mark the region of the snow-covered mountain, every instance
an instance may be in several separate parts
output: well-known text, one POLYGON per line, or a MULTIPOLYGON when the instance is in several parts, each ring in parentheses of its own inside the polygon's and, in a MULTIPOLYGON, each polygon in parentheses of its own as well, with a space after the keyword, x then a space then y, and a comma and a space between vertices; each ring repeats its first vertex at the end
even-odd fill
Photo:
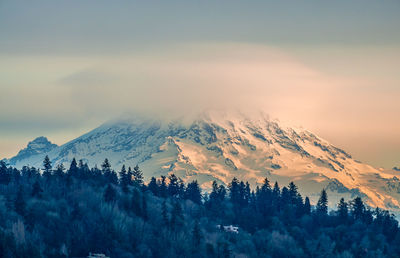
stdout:
POLYGON ((57 145, 50 142, 46 137, 41 136, 28 143, 27 147, 19 151, 19 153, 14 157, 9 160, 10 165, 11 164, 16 164, 22 162, 26 161, 25 160, 35 156, 43 156, 40 154, 45 154, 51 151, 57 147, 59 147, 57 145))
POLYGON ((371 205, 398 211, 400 206, 400 181, 397 177, 355 160, 349 154, 306 130, 286 126, 262 113, 255 115, 245 115, 239 112, 209 111, 201 114, 192 119, 161 120, 141 117, 132 117, 106 123, 90 132, 61 146, 55 146, 42 137, 36 139, 17 155, 9 160, 10 165, 21 167, 25 165, 40 167, 44 156, 48 154, 54 165, 63 162, 67 167, 73 157, 86 161, 91 166, 100 165, 107 157, 115 169, 119 169, 123 163, 130 167, 139 164, 146 178, 174 173, 186 180, 198 180, 204 188, 210 188, 213 180, 226 184, 234 177, 247 181, 254 186, 260 184, 266 176, 272 181, 276 180, 283 186, 293 180, 299 187, 303 195, 309 195, 312 201, 316 200, 322 187, 328 190, 331 205, 336 204, 341 196, 349 199, 360 195, 371 205))

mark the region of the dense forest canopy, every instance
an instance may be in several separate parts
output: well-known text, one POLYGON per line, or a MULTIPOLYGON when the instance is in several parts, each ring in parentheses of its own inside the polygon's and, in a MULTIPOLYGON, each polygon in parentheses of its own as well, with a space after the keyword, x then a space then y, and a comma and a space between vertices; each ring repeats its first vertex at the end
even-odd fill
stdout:
POLYGON ((61 164, 54 167, 46 156, 41 170, 33 167, 24 167, 20 170, 8 166, 0 161, 0 257, 85 257, 90 253, 101 253, 111 257, 400 257, 400 233, 397 220, 388 211, 370 208, 358 197, 348 202, 341 199, 336 210, 328 210, 329 198, 324 189, 315 207, 307 197, 302 198, 294 182, 281 188, 276 181, 273 185, 266 177, 261 187, 252 190, 248 183, 235 179, 226 187, 213 182, 211 193, 203 193, 196 181, 185 183, 173 174, 159 178, 152 178, 146 185, 140 167, 128 168, 124 166, 116 173, 106 158, 100 168, 89 168, 84 162, 73 159, 68 169, 61 164))

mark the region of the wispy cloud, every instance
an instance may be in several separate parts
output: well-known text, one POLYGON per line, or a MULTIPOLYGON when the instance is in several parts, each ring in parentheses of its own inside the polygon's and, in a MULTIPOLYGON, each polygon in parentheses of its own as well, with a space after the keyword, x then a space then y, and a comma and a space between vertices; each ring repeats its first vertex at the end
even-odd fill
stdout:
MULTIPOLYGON (((9 76, 8 80, 2 80, 5 86, 1 107, 0 118, 8 126, 0 126, 0 131, 10 131, 14 127, 21 131, 21 124, 30 121, 39 126, 43 125, 43 131, 56 131, 56 126, 51 126, 52 122, 60 127, 89 128, 127 111, 155 113, 163 116, 180 114, 210 107, 241 107, 247 109, 262 109, 274 116, 297 125, 303 125, 348 149, 362 151, 366 144, 377 147, 377 139, 399 146, 395 139, 399 138, 400 122, 394 119, 400 112, 398 101, 400 90, 384 91, 369 90, 376 88, 379 82, 376 78, 355 76, 342 76, 327 73, 315 66, 311 65, 281 49, 258 44, 241 44, 229 42, 204 42, 176 45, 139 53, 122 55, 108 55, 89 57, 76 57, 66 56, 29 58, 14 63, 26 73, 24 78, 9 76), (364 136, 365 140, 352 140, 357 136, 364 136), (377 138, 369 140, 372 134, 377 138)), ((0 62, 0 66, 10 69, 10 62, 0 62)))

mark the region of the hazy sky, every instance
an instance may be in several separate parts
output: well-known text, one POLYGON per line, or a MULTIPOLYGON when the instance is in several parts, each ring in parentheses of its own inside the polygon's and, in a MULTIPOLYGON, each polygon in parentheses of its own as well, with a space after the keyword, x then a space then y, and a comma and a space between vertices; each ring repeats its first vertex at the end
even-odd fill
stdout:
POLYGON ((290 124, 301 125, 349 152, 358 159, 376 166, 392 167, 400 164, 400 1, 392 1, 158 1, 32 1, 0 0, 0 158, 13 156, 33 138, 43 135, 60 145, 97 126, 101 123, 126 111, 155 112, 199 109, 220 104, 264 109, 272 116, 290 124))

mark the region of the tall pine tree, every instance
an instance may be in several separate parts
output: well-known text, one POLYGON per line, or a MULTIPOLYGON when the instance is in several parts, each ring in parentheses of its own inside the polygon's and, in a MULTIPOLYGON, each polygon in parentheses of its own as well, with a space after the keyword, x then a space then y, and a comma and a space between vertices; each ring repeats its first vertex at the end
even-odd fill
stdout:
POLYGON ((326 192, 324 188, 321 192, 321 194, 316 206, 316 211, 320 214, 326 215, 328 211, 328 197, 326 192))
POLYGON ((47 181, 51 178, 51 174, 52 166, 51 162, 48 156, 49 155, 46 155, 43 161, 43 166, 44 170, 43 172, 43 176, 46 180, 47 181))
POLYGON ((138 165, 137 165, 133 168, 132 175, 132 180, 134 185, 139 186, 139 187, 143 185, 143 174, 138 165))
POLYGON ((185 192, 185 198, 193 201, 194 203, 201 204, 201 191, 199 186, 196 179, 196 181, 193 181, 187 185, 185 192))
POLYGON ((348 206, 346 202, 345 203, 344 198, 341 198, 338 204, 338 208, 337 213, 338 211, 338 216, 343 219, 345 219, 348 215, 348 206))
POLYGON ((123 165, 120 172, 119 173, 119 179, 121 188, 123 192, 127 193, 128 191, 128 187, 129 183, 128 176, 125 166, 126 165, 123 165))

